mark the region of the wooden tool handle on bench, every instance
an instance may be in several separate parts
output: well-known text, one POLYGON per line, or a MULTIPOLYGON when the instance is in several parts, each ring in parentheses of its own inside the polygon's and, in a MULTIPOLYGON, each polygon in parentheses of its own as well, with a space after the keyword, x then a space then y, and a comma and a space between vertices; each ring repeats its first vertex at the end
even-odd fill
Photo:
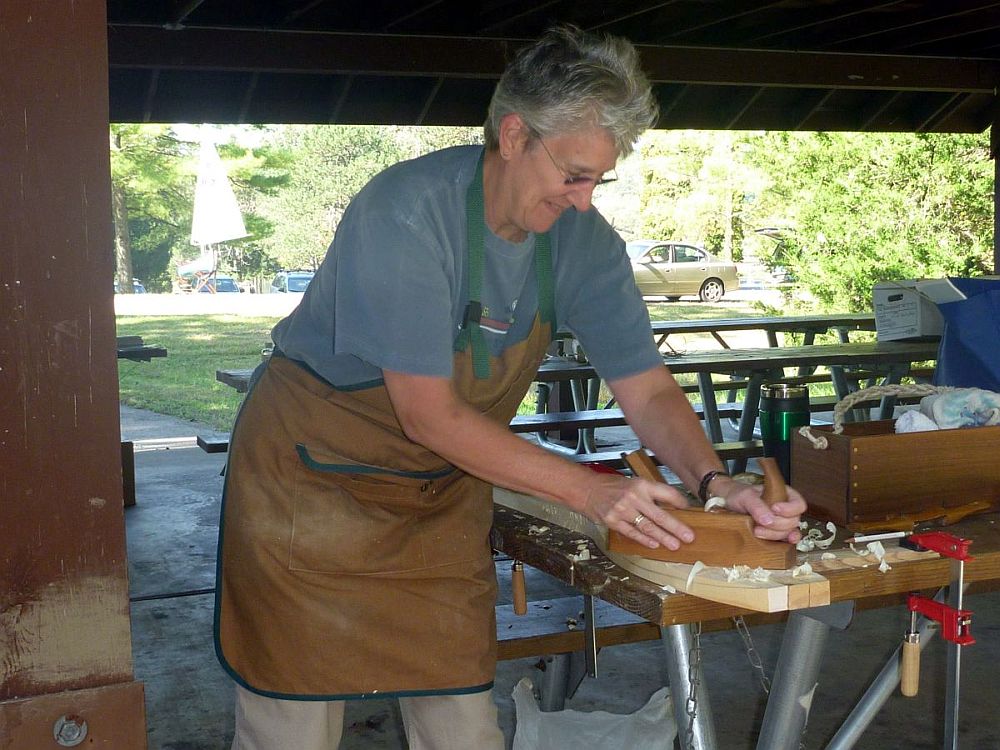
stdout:
POLYGON ((768 505, 786 501, 788 497, 787 488, 783 475, 774 457, 762 457, 757 460, 764 474, 764 486, 762 497, 768 505))
POLYGON ((626 463, 633 473, 634 476, 655 482, 666 483, 654 460, 641 448, 630 453, 623 453, 622 456, 626 463))

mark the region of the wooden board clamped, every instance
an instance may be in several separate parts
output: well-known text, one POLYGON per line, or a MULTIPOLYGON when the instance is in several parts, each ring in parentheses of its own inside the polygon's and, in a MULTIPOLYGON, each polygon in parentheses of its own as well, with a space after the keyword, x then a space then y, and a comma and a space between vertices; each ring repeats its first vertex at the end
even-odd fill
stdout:
MULTIPOLYGON (((607 547, 610 551, 662 561, 684 563, 700 562, 708 566, 727 566, 744 565, 774 570, 783 570, 796 566, 796 547, 790 543, 758 539, 753 533, 754 523, 750 516, 721 509, 706 512, 702 509, 680 510, 670 508, 669 512, 691 528, 695 534, 695 540, 673 551, 663 546, 651 549, 613 530, 609 530, 607 547)), ((765 474, 764 498, 771 504, 787 499, 787 491, 779 469, 772 459, 759 459, 765 474)), ((635 475, 653 481, 664 481, 652 459, 642 449, 622 456, 635 475)))

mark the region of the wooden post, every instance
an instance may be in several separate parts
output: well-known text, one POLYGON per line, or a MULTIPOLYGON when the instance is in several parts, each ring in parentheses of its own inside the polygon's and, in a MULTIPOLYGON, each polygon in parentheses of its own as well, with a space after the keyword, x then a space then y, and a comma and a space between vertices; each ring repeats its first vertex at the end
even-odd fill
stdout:
POLYGON ((123 512, 116 348, 112 285, 113 278, 108 116, 107 14, 105 0, 4 0, 0 5, 0 155, 0 394, 0 453, 3 467, 0 491, 0 744, 11 750, 31 750, 52 745, 57 732, 71 742, 88 726, 83 745, 131 749, 146 748, 142 686, 133 680, 123 512))

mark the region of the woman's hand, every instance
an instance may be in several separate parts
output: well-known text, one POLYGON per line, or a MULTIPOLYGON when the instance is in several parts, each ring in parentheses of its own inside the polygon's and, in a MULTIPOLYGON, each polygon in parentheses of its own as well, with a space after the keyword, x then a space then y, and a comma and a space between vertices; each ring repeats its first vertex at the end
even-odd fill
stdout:
POLYGON ((582 512, 592 520, 617 531, 623 535, 652 549, 661 546, 675 551, 683 543, 691 542, 694 538, 694 532, 670 513, 657 505, 658 502, 677 508, 688 508, 686 497, 666 484, 612 474, 594 473, 594 486, 588 494, 582 512))
POLYGON ((717 494, 725 499, 727 508, 732 511, 749 514, 755 521, 754 535, 759 538, 797 543, 802 537, 799 527, 801 514, 805 512, 807 506, 801 494, 792 487, 787 487, 788 499, 770 506, 762 498, 763 485, 751 485, 730 479, 723 485, 720 477, 715 486, 722 491, 717 494))

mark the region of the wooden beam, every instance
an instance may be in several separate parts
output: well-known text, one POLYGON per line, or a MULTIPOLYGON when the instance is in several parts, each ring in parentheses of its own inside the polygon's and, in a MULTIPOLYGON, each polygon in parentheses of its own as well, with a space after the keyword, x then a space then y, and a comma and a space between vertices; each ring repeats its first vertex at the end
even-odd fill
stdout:
MULTIPOLYGON (((530 40, 488 38, 200 28, 167 29, 150 26, 111 24, 109 28, 109 59, 111 67, 412 76, 498 78, 512 51, 530 40)), ((690 83, 721 85, 992 93, 1000 81, 1000 64, 988 60, 643 45, 637 45, 648 75, 654 83, 690 83)))

